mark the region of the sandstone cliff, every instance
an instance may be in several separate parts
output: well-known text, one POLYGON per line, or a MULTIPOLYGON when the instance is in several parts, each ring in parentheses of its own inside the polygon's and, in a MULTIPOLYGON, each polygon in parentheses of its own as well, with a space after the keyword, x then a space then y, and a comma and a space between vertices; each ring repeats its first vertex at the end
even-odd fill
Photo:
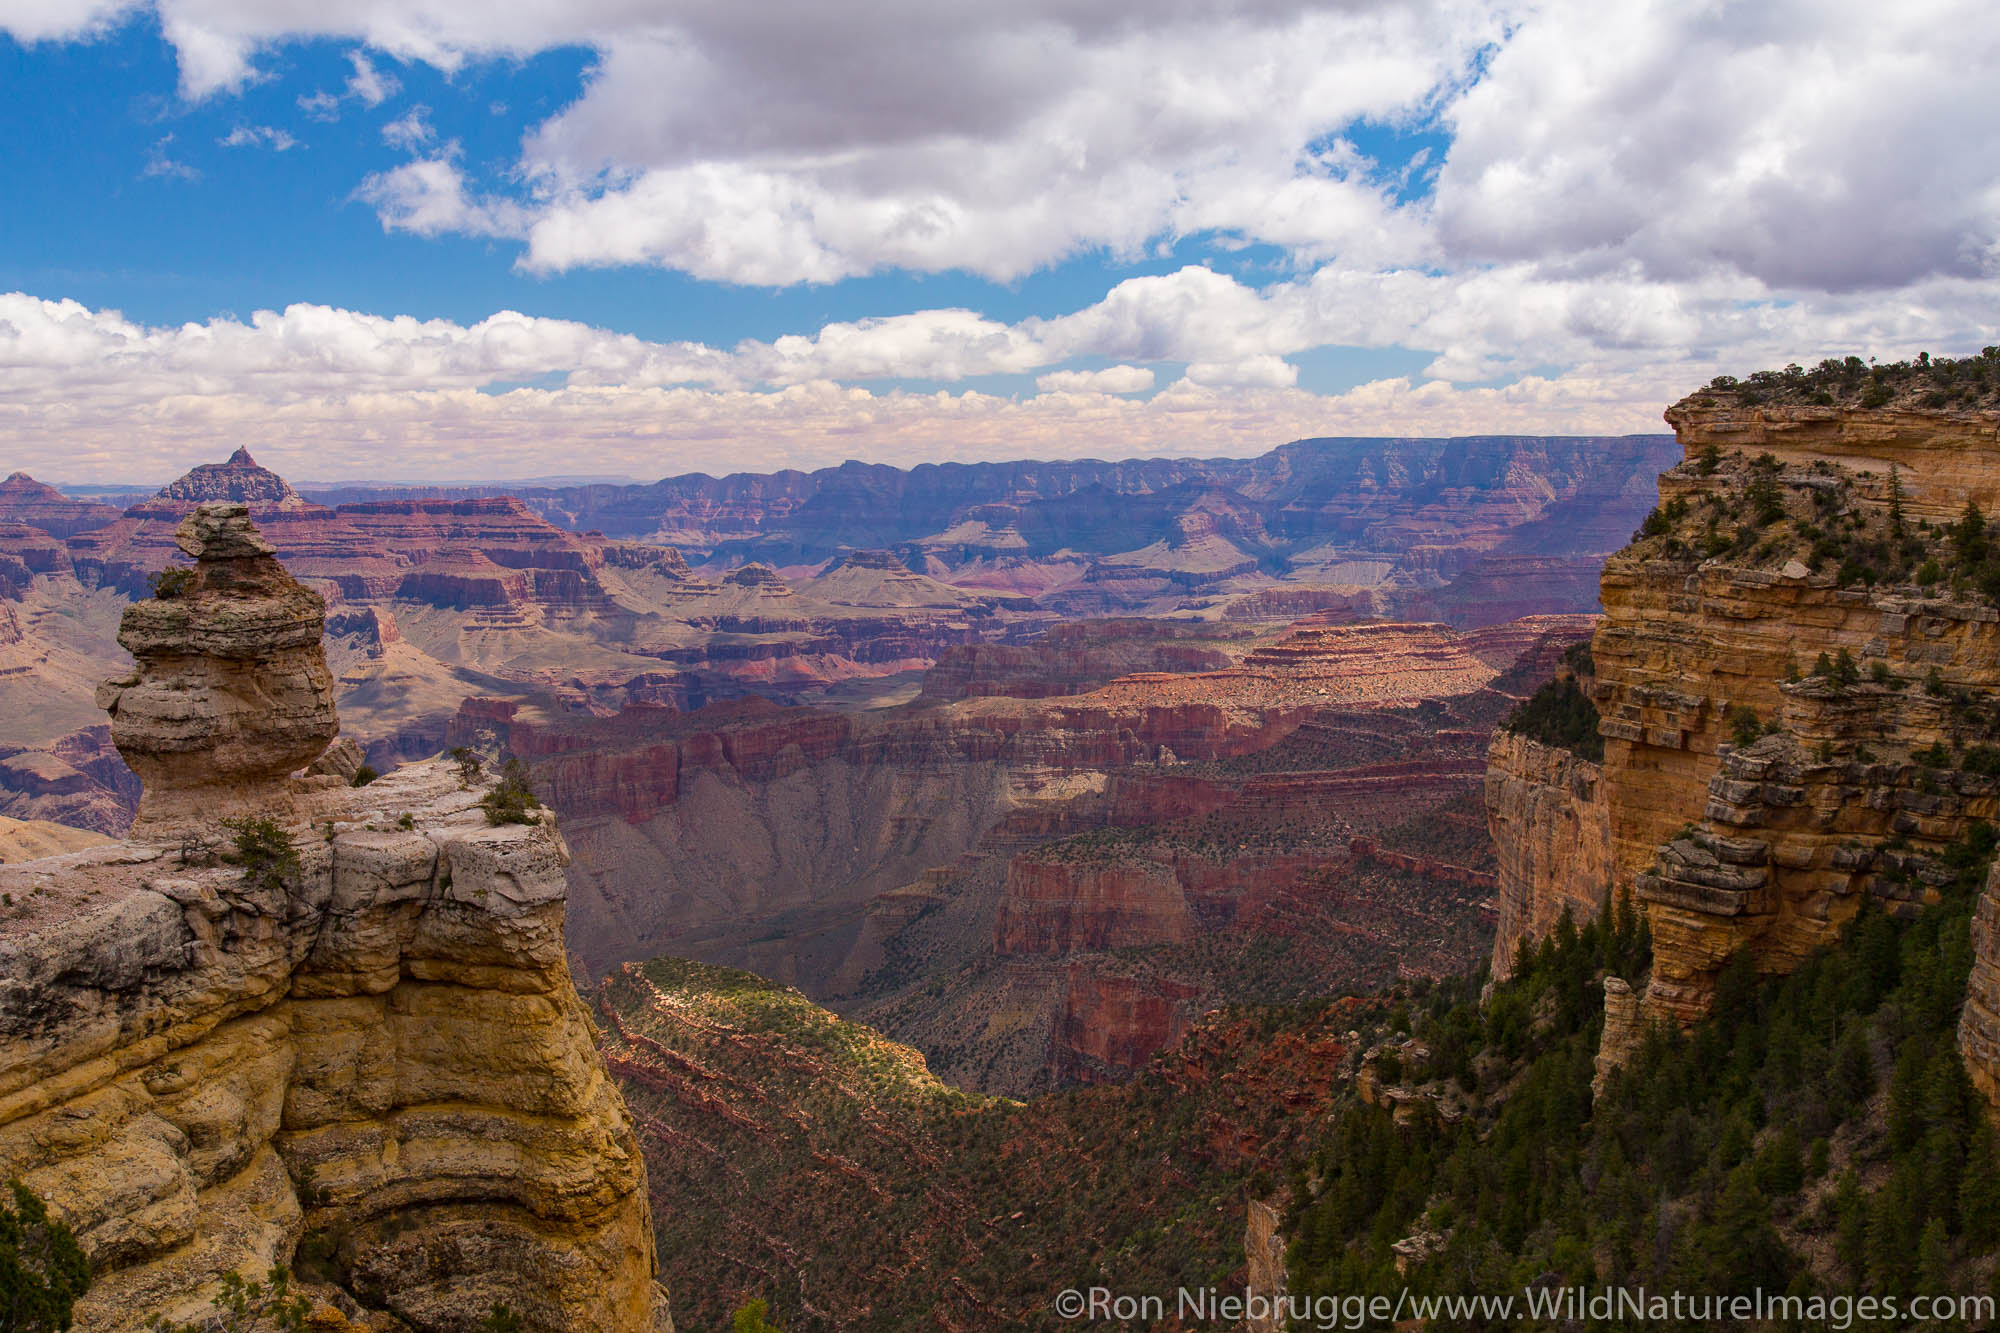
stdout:
POLYGON ((418 1329, 470 1330, 500 1301, 536 1330, 654 1330, 665 1308, 656 1290, 644 1171, 627 1113, 592 1048, 592 1028, 571 986, 563 946, 565 846, 551 821, 492 826, 479 806, 490 780, 444 760, 410 766, 360 789, 335 776, 290 779, 272 769, 311 758, 335 724, 324 664, 313 670, 318 628, 235 505, 200 508, 182 530, 198 566, 181 607, 135 608, 134 629, 172 650, 142 655, 142 678, 114 690, 122 714, 138 694, 177 703, 127 715, 118 734, 149 779, 140 838, 0 868, 9 906, 0 909, 0 1174, 20 1177, 74 1227, 92 1263, 93 1286, 78 1309, 79 1328, 121 1330, 201 1314, 220 1274, 291 1263, 323 1302, 326 1328, 383 1311, 418 1329), (252 795, 274 795, 283 824, 227 829, 214 821, 231 807, 258 815, 252 795), (218 796, 208 766, 233 774, 218 796))
POLYGON ((1501 979, 1511 973, 1518 941, 1539 938, 1553 928, 1566 908, 1577 922, 1597 914, 1611 886, 1609 809, 1604 799, 1602 767, 1570 751, 1502 730, 1489 748, 1483 797, 1498 862, 1497 921, 1491 975, 1501 979))
POLYGON ((1991 489, 1999 461, 1992 414, 1857 411, 1843 408, 1754 407, 1698 397, 1670 410, 1687 458, 1661 478, 1662 508, 1636 542, 1607 563, 1603 583, 1606 619, 1594 642, 1615 881, 1647 907, 1657 952, 1646 1012, 1686 1020, 1706 1011, 1715 976, 1733 949, 1748 946, 1768 971, 1788 971, 1855 913, 1865 894, 1907 900, 1919 866, 1884 845, 1898 839, 1919 862, 1995 812, 1995 781, 1967 768, 1962 756, 1986 737, 1981 708, 2000 683, 2000 613, 1962 578, 1941 573, 1956 556, 1941 521, 1991 489), (1839 676, 1820 665, 1820 653, 1850 663, 1839 676))
MULTIPOLYGON (((1659 478, 1660 505, 1603 571, 1604 620, 1593 641, 1602 769, 1507 736, 1495 743, 1487 790, 1502 866, 1500 951, 1545 929, 1564 905, 1629 893, 1650 921, 1654 965, 1642 991, 1616 991, 1601 1069, 1619 1062, 1648 1020, 1692 1021, 1709 1011, 1721 969, 1741 949, 1766 973, 1789 973, 1873 899, 1892 912, 1909 914, 1953 884, 1964 845, 2000 812, 2000 572, 1993 527, 1976 508, 2000 504, 2000 413, 1951 407, 1948 393, 1874 391, 1886 406, 1857 405, 1874 372, 1855 360, 1818 374, 1763 374, 1746 386, 1723 380, 1668 410, 1685 457, 1659 478)), ((1975 930, 1980 955, 1961 1035, 1975 1084, 2000 1094, 2000 1035, 1993 967, 2000 945, 1990 890, 1975 930)))

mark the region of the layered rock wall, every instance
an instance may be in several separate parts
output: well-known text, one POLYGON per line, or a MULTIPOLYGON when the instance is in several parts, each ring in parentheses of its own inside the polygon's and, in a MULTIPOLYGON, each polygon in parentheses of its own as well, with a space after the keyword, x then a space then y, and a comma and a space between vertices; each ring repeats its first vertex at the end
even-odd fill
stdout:
POLYGON ((1510 975, 1518 943, 1546 935, 1567 909, 1579 923, 1599 912, 1611 887, 1610 810, 1604 795, 1602 766, 1566 750, 1503 730, 1496 735, 1488 754, 1483 798, 1498 862, 1497 924, 1491 972, 1496 979, 1510 975))
POLYGON ((1698 398, 1671 409, 1687 459, 1660 479, 1663 509, 1684 515, 1610 559, 1602 579, 1606 618, 1594 640, 1614 883, 1647 907, 1656 957, 1645 1012, 1686 1022, 1707 1011, 1717 973, 1734 950, 1747 946, 1766 971, 1787 971, 1836 933, 1869 893, 1897 902, 1911 898, 1925 858, 1995 812, 1994 783, 1946 758, 1918 762, 1937 745, 1954 754, 1976 739, 1963 707, 2000 689, 2000 613, 1968 588, 1894 580, 1862 582, 1806 555, 1810 533, 1888 534, 1900 510, 1905 542, 1934 543, 1917 525, 1958 514, 1967 499, 1992 498, 2000 461, 1991 414, 1868 413, 1841 409, 1704 407, 1698 398), (1850 682, 1814 675, 1820 653, 1853 663, 1850 682), (1745 521, 1760 487, 1775 513, 1761 524, 1745 521), (1893 839, 1909 845, 1910 865, 1882 847, 1893 839), (1741 726, 1768 738, 1747 746, 1741 726))
POLYGON ((373 1310, 421 1330, 472 1330, 501 1302, 537 1331, 660 1328, 643 1160, 568 974, 563 936, 565 847, 551 820, 493 826, 480 805, 490 780, 444 760, 414 765, 358 789, 339 776, 287 777, 338 725, 331 708, 293 708, 284 682, 319 679, 317 600, 284 577, 236 505, 199 509, 182 528, 197 563, 190 597, 164 611, 135 607, 145 646, 140 677, 114 686, 115 735, 148 784, 139 838, 0 868, 0 1173, 21 1179, 75 1229, 93 1268, 78 1327, 118 1331, 204 1316, 222 1274, 291 1265, 320 1304, 315 1328, 380 1327, 373 1310))
MULTIPOLYGON (((1786 973, 1830 941, 1870 898, 1901 914, 1935 899, 1955 877, 1943 853, 2000 814, 2000 781, 1992 761, 2000 720, 2000 621, 1979 565, 1991 532, 1961 535, 1966 504, 2000 505, 2000 416, 1987 412, 1760 405, 1726 389, 1698 394, 1669 410, 1685 458, 1660 478, 1660 508, 1603 571, 1604 620, 1592 642, 1604 759, 1600 771, 1538 753, 1516 737, 1495 742, 1487 792, 1502 868, 1500 954, 1547 927, 1550 911, 1597 877, 1644 908, 1652 934, 1654 967, 1642 990, 1610 985, 1600 1084, 1651 1021, 1693 1022, 1712 1006, 1718 974, 1739 949, 1767 973, 1786 973)), ((1960 1035, 1974 1084, 2000 1103, 2000 910, 1990 881, 1973 927, 1977 959, 1960 1035)))
POLYGON ((20 1177, 77 1229, 95 1276, 79 1314, 85 1329, 138 1329, 155 1313, 186 1319, 201 1313, 220 1273, 296 1263, 305 1241, 336 1291, 424 1329, 468 1329, 501 1301, 539 1330, 652 1329, 654 1290, 644 1172, 621 1101, 592 1050, 592 1033, 570 983, 562 943, 564 847, 551 825, 490 827, 451 763, 403 769, 325 810, 334 832, 296 828, 300 866, 280 882, 252 882, 238 866, 183 865, 180 849, 129 842, 0 869, 18 907, 0 926, 0 1170, 20 1177))

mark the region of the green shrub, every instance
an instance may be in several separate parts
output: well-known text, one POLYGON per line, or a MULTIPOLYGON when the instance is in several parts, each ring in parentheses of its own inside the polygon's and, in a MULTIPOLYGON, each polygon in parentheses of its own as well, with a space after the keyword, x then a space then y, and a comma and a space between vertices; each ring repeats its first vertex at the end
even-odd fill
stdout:
POLYGON ((225 861, 244 867, 244 882, 268 889, 279 890, 284 888, 287 880, 299 872, 300 862, 292 836, 272 817, 247 817, 221 819, 222 826, 231 832, 234 851, 224 856, 225 861))
POLYGON ((782 1333, 777 1325, 769 1321, 769 1306, 766 1300, 760 1298, 747 1301, 733 1312, 730 1333, 782 1333))
POLYGON ((541 803, 527 784, 525 768, 518 759, 510 759, 505 766, 500 780, 479 802, 490 825, 539 823, 541 803))
POLYGON ((70 1328, 72 1306, 90 1285, 89 1266, 68 1225, 50 1216, 45 1204, 19 1181, 11 1182, 12 1208, 0 1201, 0 1331, 7 1333, 49 1333, 70 1328))
POLYGON ((309 1298, 292 1293, 290 1272, 282 1266, 274 1266, 263 1280, 247 1280, 234 1271, 221 1276, 221 1291, 213 1302, 210 1314, 187 1324, 176 1324, 156 1314, 149 1326, 153 1333, 267 1333, 302 1333, 313 1304, 309 1298))
POLYGON ((1992 746, 1983 744, 1969 747, 1964 754, 1961 761, 1961 768, 1967 773, 1982 776, 2000 776, 2000 750, 1992 746))
POLYGON ((1739 747, 1746 747, 1752 744, 1763 734, 1759 716, 1753 708, 1741 704, 1730 706, 1725 715, 1725 723, 1728 727, 1732 741, 1739 747))
POLYGON ((147 575, 147 583, 153 597, 162 600, 170 600, 184 597, 190 589, 193 581, 193 570, 183 566, 170 566, 147 575))
POLYGON ((365 763, 358 768, 351 781, 351 786, 358 788, 366 786, 376 780, 381 776, 378 770, 365 763))
POLYGON ((1594 703, 1578 684, 1574 676, 1565 675, 1542 686, 1502 722, 1503 729, 1550 745, 1569 750, 1593 762, 1601 761, 1604 753, 1603 739, 1598 733, 1599 713, 1594 703))

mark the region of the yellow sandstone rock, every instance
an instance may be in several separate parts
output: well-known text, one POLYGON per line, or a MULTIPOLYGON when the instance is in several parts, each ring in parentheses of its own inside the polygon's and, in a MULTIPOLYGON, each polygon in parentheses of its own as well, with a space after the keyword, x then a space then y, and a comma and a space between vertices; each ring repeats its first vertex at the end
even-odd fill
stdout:
MULTIPOLYGON (((230 753, 228 785, 199 766, 157 762, 147 771, 155 815, 137 838, 0 868, 14 906, 0 911, 0 1176, 18 1176, 73 1226, 93 1265, 93 1286, 76 1311, 81 1330, 139 1330, 156 1314, 183 1320, 203 1313, 222 1273, 292 1265, 338 1303, 316 1308, 313 1328, 390 1327, 370 1310, 424 1330, 469 1330, 503 1302, 531 1329, 646 1331, 669 1327, 655 1275, 646 1178, 629 1114, 608 1078, 569 976, 563 946, 565 846, 552 821, 491 827, 478 803, 492 780, 442 760, 409 766, 357 790, 332 777, 286 778, 256 758, 257 737, 274 735, 291 768, 313 758, 302 736, 332 734, 296 689, 285 721, 257 717, 239 690, 221 710, 216 744, 203 746, 194 707, 179 710, 179 753, 230 753), (201 838, 229 850, 215 814, 243 809, 255 792, 274 793, 299 861, 277 876, 216 860, 201 838)), ((212 707, 216 680, 252 681, 269 665, 247 652, 226 666, 164 654, 112 692, 122 711, 146 681, 189 680, 212 707)), ((321 675, 280 635, 281 674, 298 681, 321 675)), ((210 624, 229 623, 225 592, 199 609, 210 624)), ((157 757, 172 748, 142 727, 138 744, 157 757)))
POLYGON ((1540 939, 1554 927, 1566 908, 1578 924, 1594 917, 1603 906, 1610 882, 1610 825, 1601 766, 1566 750, 1501 730, 1488 749, 1484 802, 1498 861, 1498 917, 1491 971, 1496 980, 1511 975, 1517 941, 1540 939))
MULTIPOLYGON (((1685 460, 1660 477, 1661 510, 1602 573, 1603 621, 1592 643, 1604 760, 1598 772, 1527 740, 1502 735, 1493 746, 1487 801, 1501 863, 1501 949, 1545 931, 1564 906, 1627 891, 1648 914, 1655 962, 1643 991, 1609 982, 1599 1085, 1651 1021, 1691 1022, 1709 1009, 1720 969, 1741 948, 1767 973, 1792 971, 1872 897, 1898 913, 1913 910, 1951 880, 1938 855, 1976 822, 2000 815, 2000 778, 1963 758, 1986 739, 2000 693, 2000 611, 1979 591, 1918 567, 1926 557, 1952 558, 1945 530, 1972 503, 2000 509, 2000 413, 1745 405, 1733 395, 1701 393, 1669 409, 1685 460), (1876 577, 1840 576, 1841 554, 1866 547, 1878 553, 1876 577)), ((2000 1105, 2000 893, 1989 883, 1974 929, 1978 956, 1960 1038, 1975 1084, 2000 1105)))

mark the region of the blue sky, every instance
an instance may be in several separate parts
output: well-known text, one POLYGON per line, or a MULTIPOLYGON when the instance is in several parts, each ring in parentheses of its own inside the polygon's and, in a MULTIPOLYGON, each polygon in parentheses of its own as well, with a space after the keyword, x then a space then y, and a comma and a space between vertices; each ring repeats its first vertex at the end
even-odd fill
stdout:
POLYGON ((1304 433, 1612 432, 1656 429, 1660 407, 1714 373, 1834 354, 1966 350, 2000 338, 1994 324, 2000 157, 1993 144, 1992 44, 1974 6, 1933 5, 1903 22, 1864 5, 1522 4, 1105 3, 770 5, 743 14, 685 0, 581 0, 558 13, 492 12, 461 0, 330 4, 315 17, 259 0, 41 0, 0 23, 0 436, 17 466, 73 481, 153 481, 245 442, 299 477, 465 477, 714 470, 954 457, 1254 453, 1304 433))

